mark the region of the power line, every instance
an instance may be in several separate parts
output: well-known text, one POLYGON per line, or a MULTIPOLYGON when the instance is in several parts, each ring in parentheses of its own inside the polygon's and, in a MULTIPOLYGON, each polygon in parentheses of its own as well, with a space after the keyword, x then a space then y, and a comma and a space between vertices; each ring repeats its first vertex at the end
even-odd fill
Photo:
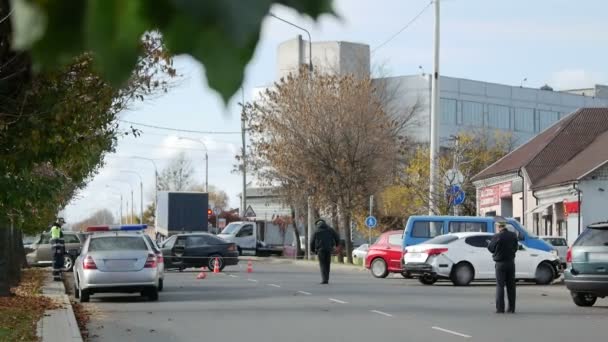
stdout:
POLYGON ((163 130, 188 133, 205 134, 241 134, 241 131, 204 131, 192 130, 173 128, 146 124, 119 119, 120 122, 127 123, 132 125, 145 127, 163 130))
POLYGON ((391 41, 404 31, 416 21, 433 3, 433 1, 430 1, 423 9, 404 26, 394 34, 382 43, 375 47, 371 52, 373 54, 374 52, 390 42, 391 41))

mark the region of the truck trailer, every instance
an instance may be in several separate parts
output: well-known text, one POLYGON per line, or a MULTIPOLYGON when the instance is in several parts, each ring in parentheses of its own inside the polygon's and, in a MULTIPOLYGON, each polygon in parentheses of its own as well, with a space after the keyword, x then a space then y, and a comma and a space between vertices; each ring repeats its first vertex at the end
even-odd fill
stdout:
POLYGON ((160 191, 158 193, 156 213, 156 231, 157 237, 167 238, 171 235, 181 233, 204 232, 208 232, 208 212, 209 198, 208 193, 198 192, 186 192, 160 191))

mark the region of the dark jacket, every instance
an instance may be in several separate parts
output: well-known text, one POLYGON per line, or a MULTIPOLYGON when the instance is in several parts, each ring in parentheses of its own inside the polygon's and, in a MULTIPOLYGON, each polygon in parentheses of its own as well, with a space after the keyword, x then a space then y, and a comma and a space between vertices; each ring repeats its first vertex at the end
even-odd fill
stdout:
POLYGON ((488 246, 488 250, 493 254, 493 260, 496 262, 510 262, 514 261, 516 253, 518 249, 518 238, 516 234, 505 229, 502 231, 494 235, 491 241, 488 246))
POLYGON ((319 251, 332 252, 335 247, 339 244, 339 236, 334 229, 324 223, 319 225, 316 232, 314 234, 311 241, 310 248, 313 253, 317 253, 319 251))

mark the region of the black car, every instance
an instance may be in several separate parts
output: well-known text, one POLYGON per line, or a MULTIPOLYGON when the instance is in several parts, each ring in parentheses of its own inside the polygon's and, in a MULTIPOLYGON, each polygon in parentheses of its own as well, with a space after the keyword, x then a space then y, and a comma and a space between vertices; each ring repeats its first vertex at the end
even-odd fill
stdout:
POLYGON ((228 242, 211 234, 205 233, 192 233, 190 234, 180 234, 172 236, 160 244, 164 259, 165 264, 165 268, 169 268, 182 270, 186 268, 204 266, 213 271, 216 260, 221 271, 226 266, 230 266, 237 265, 239 253, 236 244, 228 242))

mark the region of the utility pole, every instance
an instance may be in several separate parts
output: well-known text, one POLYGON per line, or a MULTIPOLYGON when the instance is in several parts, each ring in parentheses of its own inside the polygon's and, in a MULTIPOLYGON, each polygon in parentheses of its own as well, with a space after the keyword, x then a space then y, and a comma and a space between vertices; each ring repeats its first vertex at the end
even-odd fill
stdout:
POLYGON ((439 102, 440 82, 439 64, 440 44, 440 0, 434 0, 435 6, 435 21, 434 44, 434 71, 432 76, 431 91, 430 133, 430 164, 429 187, 429 214, 432 215, 436 213, 436 204, 434 200, 434 197, 437 191, 435 188, 437 180, 437 159, 439 146, 438 145, 438 117, 440 101, 439 102))
POLYGON ((307 200, 307 208, 308 222, 305 242, 306 244, 306 251, 307 259, 310 260, 312 259, 312 254, 310 250, 310 246, 312 238, 313 232, 314 221, 313 218, 314 214, 313 211, 312 196, 308 195, 307 200))
MULTIPOLYGON (((369 215, 370 217, 373 216, 373 201, 374 197, 372 194, 370 197, 369 211, 369 215)), ((371 232, 372 230, 373 229, 368 227, 369 239, 369 246, 371 246, 372 242, 372 234, 371 232)))
POLYGON ((134 212, 134 203, 133 190, 131 190, 131 212, 130 223, 133 224, 134 212))
POLYGON ((242 184, 241 215, 244 219, 246 211, 246 192, 247 194, 246 185, 247 187, 246 178, 246 171, 247 167, 246 158, 246 130, 245 105, 244 89, 241 86, 241 100, 242 104, 241 121, 242 148, 242 184))

